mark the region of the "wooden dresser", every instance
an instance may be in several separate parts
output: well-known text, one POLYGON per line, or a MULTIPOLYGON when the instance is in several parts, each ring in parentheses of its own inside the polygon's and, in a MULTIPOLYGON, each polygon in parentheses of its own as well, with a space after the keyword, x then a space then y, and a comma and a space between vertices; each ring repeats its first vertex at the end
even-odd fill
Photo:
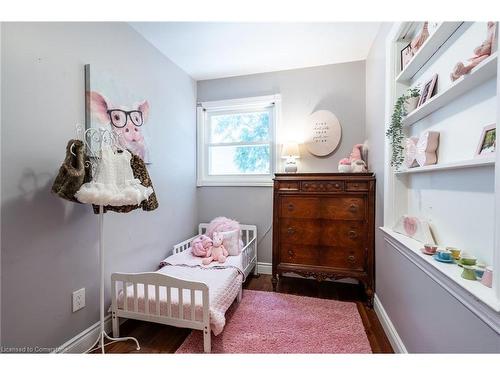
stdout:
POLYGON ((273 243, 273 274, 272 281, 274 291, 278 282, 278 277, 284 273, 291 272, 307 277, 312 276, 320 281, 330 278, 336 279, 348 277, 358 279, 364 286, 369 305, 373 304, 374 284, 374 229, 375 207, 375 176, 371 173, 348 174, 344 173, 312 174, 276 174, 274 182, 273 243))

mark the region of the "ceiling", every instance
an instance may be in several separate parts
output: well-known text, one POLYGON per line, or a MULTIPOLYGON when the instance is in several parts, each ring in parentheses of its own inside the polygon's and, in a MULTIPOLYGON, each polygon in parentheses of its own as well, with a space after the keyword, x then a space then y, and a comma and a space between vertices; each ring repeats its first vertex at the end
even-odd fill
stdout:
POLYGON ((299 23, 233 23, 189 22, 132 22, 132 26, 159 50, 196 80, 210 79, 330 64, 361 60, 365 60, 381 23, 367 22, 299 23))

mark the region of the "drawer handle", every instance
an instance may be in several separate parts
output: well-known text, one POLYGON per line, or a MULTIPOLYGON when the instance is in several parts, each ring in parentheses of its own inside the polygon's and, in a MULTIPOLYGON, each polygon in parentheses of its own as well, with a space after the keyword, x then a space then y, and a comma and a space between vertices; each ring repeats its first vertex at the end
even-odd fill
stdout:
POLYGON ((355 256, 351 255, 347 257, 348 262, 352 264, 356 263, 355 262, 355 256))
POLYGON ((358 206, 354 204, 351 204, 349 208, 349 211, 353 213, 357 212, 358 210, 358 206))
POLYGON ((341 188, 339 187, 341 186, 337 183, 333 186, 337 189, 341 188))
POLYGON ((288 253, 289 257, 293 258, 294 256, 294 251, 292 250, 288 250, 288 253))
POLYGON ((288 210, 291 211, 295 210, 294 209, 294 205, 290 203, 288 206, 288 210))
POLYGON ((356 231, 352 230, 348 232, 348 236, 350 239, 354 239, 358 237, 358 235, 356 231))
POLYGON ((304 185, 305 188, 308 188, 309 186, 308 182, 307 184, 306 182, 304 185))
POLYGON ((290 235, 294 234, 295 230, 291 227, 290 226, 287 230, 288 234, 290 235))
POLYGON ((355 188, 358 188, 360 186, 358 185, 360 184, 357 183, 353 184, 354 189, 355 188))

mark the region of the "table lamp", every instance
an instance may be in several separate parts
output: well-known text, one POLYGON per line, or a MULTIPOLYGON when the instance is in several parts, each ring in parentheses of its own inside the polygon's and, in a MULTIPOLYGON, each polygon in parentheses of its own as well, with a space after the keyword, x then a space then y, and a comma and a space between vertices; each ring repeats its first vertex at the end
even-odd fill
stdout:
POLYGON ((296 159, 300 157, 299 148, 298 144, 296 143, 286 143, 283 145, 282 152, 282 158, 286 159, 285 166, 285 173, 295 173, 297 172, 297 168, 296 159))

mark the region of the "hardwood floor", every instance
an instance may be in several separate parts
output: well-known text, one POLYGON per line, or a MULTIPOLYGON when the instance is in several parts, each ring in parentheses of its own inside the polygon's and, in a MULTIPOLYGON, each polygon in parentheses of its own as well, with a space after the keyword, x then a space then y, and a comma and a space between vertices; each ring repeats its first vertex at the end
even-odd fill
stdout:
MULTIPOLYGON (((361 286, 352 284, 325 282, 319 283, 313 280, 294 278, 283 278, 278 287, 278 292, 313 297, 355 302, 363 322, 373 353, 393 353, 391 346, 373 309, 367 308, 364 302, 364 293, 361 286)), ((131 341, 115 343, 106 347, 106 353, 174 353, 192 330, 139 321, 128 320, 119 328, 122 336, 134 336, 140 341, 141 351, 136 351, 134 345, 131 341)), ((244 286, 245 289, 265 291, 272 291, 271 275, 261 275, 257 277, 249 277, 244 286)))

